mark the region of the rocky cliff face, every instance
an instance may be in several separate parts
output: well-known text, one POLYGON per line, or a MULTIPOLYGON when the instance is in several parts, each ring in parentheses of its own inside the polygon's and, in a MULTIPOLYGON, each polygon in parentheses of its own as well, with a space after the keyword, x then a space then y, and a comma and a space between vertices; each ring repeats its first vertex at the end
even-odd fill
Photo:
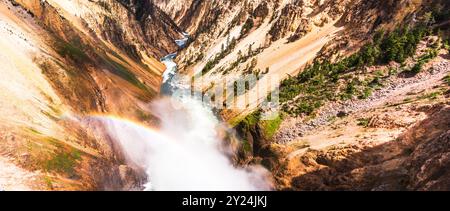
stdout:
MULTIPOLYGON (((177 60, 180 66, 181 71, 191 75, 201 76, 202 86, 202 91, 206 91, 214 81, 226 77, 234 80, 246 73, 262 74, 268 78, 276 77, 283 79, 296 74, 307 64, 317 57, 336 59, 352 53, 368 40, 380 29, 389 30, 399 23, 407 23, 411 21, 414 13, 420 10, 422 1, 389 1, 381 3, 377 1, 362 1, 358 0, 336 1, 311 0, 307 1, 283 1, 279 0, 261 1, 254 0, 238 1, 188 1, 181 5, 176 1, 161 0, 154 3, 167 12, 182 29, 190 33, 195 39, 189 47, 181 52, 177 60)), ((231 111, 225 115, 225 119, 232 119, 249 113, 249 109, 242 111, 231 111)))
MULTIPOLYGON (((423 52, 417 52, 403 63, 406 67, 394 62, 387 64, 363 64, 364 68, 355 71, 349 68, 339 74, 333 82, 325 82, 332 90, 327 97, 321 94, 327 89, 316 85, 327 81, 320 75, 309 79, 312 83, 294 84, 288 88, 301 87, 308 91, 290 97, 295 100, 284 102, 285 107, 298 107, 299 111, 310 114, 295 115, 287 111, 280 120, 255 122, 259 117, 255 105, 249 102, 246 109, 223 109, 222 116, 233 124, 238 124, 237 128, 246 143, 247 148, 243 153, 243 157, 257 156, 256 160, 261 162, 276 174, 280 189, 311 190, 439 190, 448 188, 444 166, 448 166, 445 160, 445 148, 435 154, 430 153, 445 137, 449 127, 443 127, 431 137, 415 137, 413 142, 400 146, 396 142, 416 130, 436 131, 426 125, 436 113, 416 112, 408 106, 398 107, 393 111, 386 104, 399 101, 409 102, 410 98, 422 99, 420 92, 434 93, 440 97, 432 102, 412 102, 417 108, 428 103, 440 107, 440 117, 449 111, 441 106, 448 103, 447 87, 441 80, 448 72, 448 51, 439 51, 435 59, 427 60, 422 73, 412 76, 404 76, 431 47, 424 44, 435 38, 424 37, 418 49, 423 52), (382 109, 403 113, 398 119, 401 123, 387 131, 374 125, 374 131, 360 131, 353 123, 361 124, 374 111, 382 109), (380 77, 381 88, 365 89, 363 96, 346 99, 345 95, 339 95, 337 90, 342 89, 348 94, 355 88, 353 82, 345 85, 344 81, 360 81, 363 85, 365 80, 380 77), (413 116, 429 115, 429 119, 413 118, 413 116), (399 74, 385 72, 394 69, 405 73, 399 74), (322 98, 338 98, 332 101, 322 101, 322 98), (347 134, 356 134, 355 130, 361 133, 356 138, 347 134), (413 160, 415 164, 405 165, 413 160), (389 155, 389 150, 397 152, 389 155), (421 173, 419 169, 429 169, 421 173), (427 174, 423 178, 418 174, 427 174), (420 161, 414 157, 421 157, 420 161)), ((215 84, 225 79, 232 82, 250 73, 263 77, 277 77, 281 80, 298 75, 311 61, 335 63, 357 52, 381 31, 389 33, 416 27, 425 21, 430 30, 448 24, 441 14, 431 18, 450 6, 444 1, 375 1, 294 0, 290 1, 275 0, 263 1, 256 0, 238 1, 188 1, 182 5, 170 0, 160 0, 155 3, 170 15, 182 29, 189 32, 195 39, 177 58, 181 71, 190 76, 198 76, 202 93, 213 90, 215 84)), ((448 27, 442 27, 441 32, 442 39, 448 39, 448 27)), ((261 79, 254 87, 267 86, 261 79)), ((248 93, 256 91, 250 87, 248 93)))
POLYGON ((149 124, 154 124, 154 118, 142 106, 158 95, 165 66, 159 62, 159 58, 178 49, 174 40, 182 36, 177 25, 149 1, 105 1, 1 0, 0 5, 1 60, 6 63, 0 69, 5 78, 0 85, 3 90, 1 95, 0 156, 8 157, 14 163, 30 171, 40 171, 35 182, 41 183, 39 189, 127 189, 138 188, 142 179, 134 170, 124 164, 123 157, 118 156, 108 140, 89 132, 82 121, 87 116, 101 114, 118 115, 149 124))
MULTIPOLYGON (((150 0, 140 1, 134 1, 120 0, 119 2, 124 5, 128 11, 125 12, 120 10, 121 8, 117 11, 111 10, 112 17, 116 17, 112 24, 120 28, 109 28, 106 26, 104 31, 108 31, 111 33, 115 34, 119 32, 132 34, 131 38, 136 46, 143 45, 143 49, 149 52, 154 52, 154 57, 160 58, 168 54, 177 51, 178 47, 174 41, 176 39, 183 38, 180 30, 176 24, 150 0), (124 17, 116 14, 127 14, 125 20, 129 20, 130 24, 123 24, 124 17)), ((128 43, 117 39, 116 43, 128 43)))
POLYGON ((195 10, 194 8, 198 7, 199 4, 203 3, 203 1, 193 0, 187 0, 182 2, 178 1, 166 0, 154 0, 153 2, 163 11, 168 15, 179 25, 183 18, 185 18, 189 17, 188 12, 195 10))

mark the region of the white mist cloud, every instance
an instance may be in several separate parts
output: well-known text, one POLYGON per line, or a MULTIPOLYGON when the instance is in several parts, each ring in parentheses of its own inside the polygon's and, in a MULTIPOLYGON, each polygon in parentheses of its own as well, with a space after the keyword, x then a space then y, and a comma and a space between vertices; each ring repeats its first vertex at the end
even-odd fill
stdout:
POLYGON ((146 186, 148 190, 177 191, 238 191, 271 190, 271 185, 268 179, 268 171, 258 165, 245 168, 239 168, 235 167, 222 149, 222 140, 217 135, 220 123, 210 110, 194 99, 183 97, 178 102, 176 107, 173 99, 163 99, 156 102, 152 105, 152 109, 158 114, 161 121, 161 129, 157 131, 142 126, 132 122, 113 118, 99 118, 105 125, 109 133, 121 146, 129 161, 145 169, 148 175, 149 182, 146 186))

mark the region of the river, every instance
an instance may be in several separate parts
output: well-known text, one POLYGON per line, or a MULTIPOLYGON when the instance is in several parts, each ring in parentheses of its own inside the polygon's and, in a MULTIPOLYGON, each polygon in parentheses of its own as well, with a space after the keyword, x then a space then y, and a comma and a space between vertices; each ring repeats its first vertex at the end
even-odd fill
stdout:
MULTIPOLYGON (((161 121, 160 128, 152 129, 141 124, 116 117, 98 117, 104 124, 109 134, 121 147, 126 157, 127 161, 145 170, 148 180, 144 190, 169 191, 245 191, 270 190, 269 172, 260 166, 235 167, 229 156, 232 152, 224 145, 224 141, 219 134, 219 128, 223 129, 226 124, 220 121, 214 114, 211 107, 202 103, 201 98, 196 98, 192 96, 181 76, 178 76, 177 65, 174 61, 177 53, 166 56, 161 60, 167 68, 163 75, 162 94, 161 98, 151 103, 149 107, 161 121)), ((183 47, 188 40, 186 34, 183 39, 175 41, 183 47)))

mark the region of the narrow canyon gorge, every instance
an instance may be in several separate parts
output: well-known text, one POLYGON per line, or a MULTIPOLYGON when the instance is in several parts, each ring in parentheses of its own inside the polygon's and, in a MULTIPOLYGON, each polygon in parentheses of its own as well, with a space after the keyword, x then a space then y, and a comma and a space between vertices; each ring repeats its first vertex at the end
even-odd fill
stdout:
POLYGON ((96 0, 0 0, 0 174, 0 190, 139 191, 435 191, 450 191, 450 2, 445 0, 96 0))

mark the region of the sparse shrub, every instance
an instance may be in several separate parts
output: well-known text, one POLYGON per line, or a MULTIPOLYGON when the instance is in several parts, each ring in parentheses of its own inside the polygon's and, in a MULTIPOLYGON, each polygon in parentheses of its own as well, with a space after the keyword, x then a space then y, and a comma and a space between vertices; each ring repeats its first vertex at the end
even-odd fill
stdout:
POLYGON ((372 88, 376 88, 382 86, 381 80, 380 77, 377 76, 373 78, 373 79, 369 84, 370 87, 372 88))
POLYGON ((433 93, 428 93, 423 95, 419 97, 418 98, 418 99, 423 100, 427 99, 430 100, 434 100, 438 98, 438 96, 442 93, 438 92, 431 92, 433 93))
POLYGON ((64 173, 68 175, 69 176, 75 176, 75 167, 77 163, 81 158, 81 155, 79 151, 74 149, 68 150, 60 149, 52 158, 47 161, 45 165, 45 169, 48 171, 52 171, 60 173, 64 173))
POLYGON ((366 87, 368 88, 365 88, 361 96, 359 97, 362 99, 368 99, 372 94, 372 89, 370 87, 366 87))
POLYGON ((247 35, 254 26, 254 22, 252 18, 248 18, 246 22, 244 24, 241 31, 241 37, 243 37, 247 35))
POLYGON ((405 98, 403 101, 403 103, 409 103, 413 102, 413 99, 409 98, 405 98))
POLYGON ((297 107, 296 111, 300 114, 301 113, 309 115, 314 111, 314 108, 311 103, 307 102, 301 102, 297 107))
POLYGON ((389 76, 392 76, 397 74, 398 72, 397 68, 391 68, 393 67, 389 68, 388 72, 389 76))
POLYGON ((242 143, 242 149, 245 151, 243 152, 250 153, 252 152, 252 147, 249 141, 245 139, 244 139, 242 143))
MULTIPOLYGON (((227 37, 227 47, 222 47, 222 50, 211 59, 208 61, 204 67, 201 72, 203 76, 204 75, 206 74, 210 71, 225 57, 232 52, 232 50, 236 47, 237 41, 234 37, 230 40, 230 39, 231 38, 227 37)), ((204 56, 203 51, 196 60, 201 60, 204 56)))
POLYGON ((423 68, 424 64, 424 62, 422 61, 417 62, 413 67, 412 66, 411 72, 415 74, 417 74, 421 72, 423 68))
POLYGON ((443 44, 443 48, 447 50, 450 50, 450 39, 446 40, 445 40, 443 44))
POLYGON ((450 74, 445 77, 443 78, 445 79, 443 79, 445 83, 449 86, 450 86, 450 74))
POLYGON ((370 120, 369 118, 361 118, 357 120, 358 122, 358 126, 361 126, 367 128, 369 126, 370 120))

